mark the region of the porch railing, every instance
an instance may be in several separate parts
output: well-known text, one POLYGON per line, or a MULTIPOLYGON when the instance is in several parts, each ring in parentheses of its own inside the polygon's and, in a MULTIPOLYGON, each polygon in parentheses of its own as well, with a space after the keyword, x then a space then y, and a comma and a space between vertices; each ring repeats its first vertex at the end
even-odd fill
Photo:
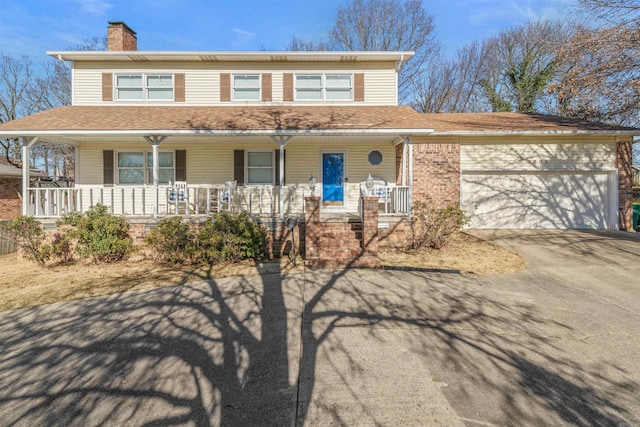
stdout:
MULTIPOLYGON (((156 196, 154 187, 121 187, 81 186, 68 188, 28 188, 28 197, 23 199, 27 204, 27 213, 35 217, 44 218, 56 218, 72 212, 86 212, 90 207, 99 203, 108 206, 113 214, 125 216, 153 216, 156 196)), ((224 211, 233 212, 247 211, 250 215, 271 217, 280 215, 280 188, 276 186, 244 186, 234 187, 195 185, 189 185, 183 194, 176 194, 174 188, 163 186, 158 188, 158 216, 177 215, 195 216, 211 214, 224 211)), ((283 187, 283 206, 284 216, 304 216, 304 196, 311 194, 307 186, 290 185, 283 187)), ((389 187, 389 196, 380 202, 384 204, 383 212, 393 214, 406 214, 410 212, 408 187, 389 187)))

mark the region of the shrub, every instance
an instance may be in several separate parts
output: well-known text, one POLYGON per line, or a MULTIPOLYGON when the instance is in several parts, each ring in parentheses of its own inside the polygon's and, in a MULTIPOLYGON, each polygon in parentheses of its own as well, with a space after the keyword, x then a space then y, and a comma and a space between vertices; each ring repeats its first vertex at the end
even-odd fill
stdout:
POLYGON ((50 258, 52 249, 50 245, 46 244, 46 236, 42 224, 32 217, 21 215, 7 223, 6 228, 14 241, 19 245, 24 256, 31 260, 36 262, 41 265, 45 264, 46 260, 50 258))
POLYGON ((264 255, 264 249, 266 245, 268 236, 266 231, 252 220, 246 212, 236 215, 225 213, 220 213, 208 219, 202 226, 197 234, 195 245, 197 250, 195 254, 197 261, 213 264, 223 262, 237 262, 244 259, 261 259, 264 255))
POLYGON ((82 258, 90 258, 95 262, 116 262, 127 258, 133 247, 133 242, 129 235, 129 225, 124 218, 110 214, 106 206, 98 204, 90 208, 85 214, 75 213, 66 215, 57 225, 70 225, 74 230, 70 233, 76 240, 76 251, 82 258))
POLYGON ((440 249, 444 248, 449 242, 452 235, 459 232, 460 228, 468 223, 469 219, 459 207, 455 206, 449 206, 443 209, 437 209, 429 206, 423 202, 416 202, 413 207, 413 214, 415 221, 414 237, 409 249, 415 249, 425 247, 440 249))
POLYGON ((183 221, 181 217, 176 216, 163 219, 159 222, 157 227, 150 232, 146 239, 146 243, 153 249, 156 261, 176 264, 190 261, 193 254, 193 246, 194 234, 190 229, 188 224, 183 221))
POLYGON ((70 262, 73 258, 73 232, 68 229, 56 231, 52 238, 51 245, 51 257, 61 262, 66 263, 70 262))

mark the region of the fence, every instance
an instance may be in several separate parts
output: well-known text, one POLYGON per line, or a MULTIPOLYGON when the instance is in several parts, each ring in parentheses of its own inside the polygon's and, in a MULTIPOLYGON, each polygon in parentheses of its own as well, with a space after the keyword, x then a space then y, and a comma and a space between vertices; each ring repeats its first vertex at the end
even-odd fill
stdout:
POLYGON ((0 256, 9 254, 13 253, 17 251, 17 246, 15 242, 11 239, 9 234, 1 227, 7 223, 6 221, 0 221, 0 256))

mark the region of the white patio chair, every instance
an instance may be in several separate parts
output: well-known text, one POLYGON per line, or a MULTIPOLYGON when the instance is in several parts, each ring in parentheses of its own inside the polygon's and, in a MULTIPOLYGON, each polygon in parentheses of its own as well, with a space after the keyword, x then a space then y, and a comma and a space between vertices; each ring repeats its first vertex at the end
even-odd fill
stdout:
POLYGON ((171 206, 173 206, 175 215, 180 214, 181 207, 184 207, 184 213, 186 214, 188 209, 189 197, 187 185, 187 181, 175 181, 172 186, 170 181, 170 187, 168 190, 168 194, 167 201, 169 214, 171 211, 171 206))
MULTIPOLYGON (((384 204, 384 212, 387 213, 389 212, 389 208, 391 201, 391 188, 385 180, 377 176, 373 176, 373 187, 371 191, 371 195, 379 197, 379 204, 384 204)), ((361 194, 370 195, 366 187, 366 180, 360 183, 361 190, 361 194)))

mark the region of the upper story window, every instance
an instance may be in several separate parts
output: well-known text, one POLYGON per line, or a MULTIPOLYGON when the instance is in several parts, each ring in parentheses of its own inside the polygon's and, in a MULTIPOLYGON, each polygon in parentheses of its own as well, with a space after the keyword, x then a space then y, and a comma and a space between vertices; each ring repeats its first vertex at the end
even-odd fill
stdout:
POLYGON ((233 101, 260 101, 261 99, 260 93, 261 89, 260 76, 259 74, 235 74, 233 77, 233 101))
POLYGON ((295 86, 296 100, 341 101, 349 101, 353 99, 353 84, 352 75, 348 74, 299 74, 295 76, 295 86))
POLYGON ((173 100, 174 92, 173 76, 170 74, 150 74, 142 73, 140 74, 119 74, 115 76, 116 94, 117 100, 148 100, 152 101, 159 100, 173 100))

